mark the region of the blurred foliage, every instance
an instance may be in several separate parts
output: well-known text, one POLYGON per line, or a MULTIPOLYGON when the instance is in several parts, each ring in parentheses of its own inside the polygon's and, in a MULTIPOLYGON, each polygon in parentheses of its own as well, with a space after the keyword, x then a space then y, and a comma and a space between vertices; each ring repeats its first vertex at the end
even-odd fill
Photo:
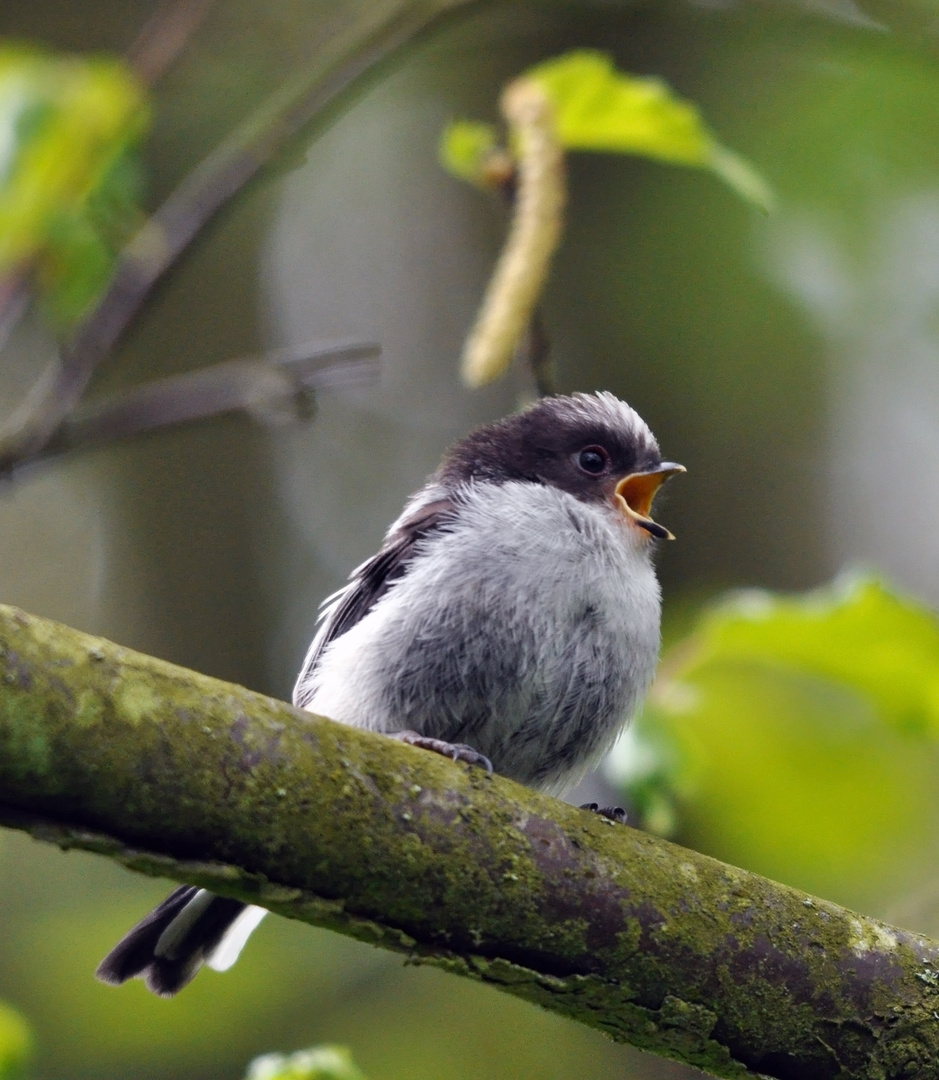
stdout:
POLYGON ((939 774, 939 620, 934 613, 869 576, 851 575, 803 596, 788 597, 752 590, 737 594, 705 610, 692 634, 670 651, 636 730, 608 765, 634 800, 648 826, 673 832, 716 856, 835 898, 900 870, 913 851, 925 858, 935 852, 930 838, 939 814, 936 779, 939 774))
POLYGON ((703 122, 697 106, 678 97, 659 77, 636 77, 617 71, 610 57, 594 50, 579 50, 535 66, 524 74, 545 87, 556 107, 559 138, 567 149, 637 154, 665 162, 710 169, 728 183, 738 194, 765 210, 772 205, 772 196, 765 182, 748 163, 718 142, 703 122))
POLYGON ((32 1057, 32 1035, 24 1018, 15 1009, 0 1001, 0 1080, 21 1080, 26 1075, 27 1067, 32 1057))
POLYGON ((758 140, 762 153, 772 152, 775 174, 789 211, 807 208, 823 212, 826 225, 836 225, 839 236, 861 255, 888 201, 907 191, 934 187, 939 156, 936 139, 939 117, 935 104, 938 76, 934 56, 904 47, 904 43, 885 34, 876 44, 863 36, 828 34, 803 42, 797 53, 788 56, 771 47, 738 60, 746 66, 733 77, 752 77, 756 64, 778 64, 778 77, 788 84, 787 91, 761 95, 752 119, 763 128, 758 140))
POLYGON ((6 43, 0 51, 0 280, 26 278, 34 283, 57 329, 65 332, 88 311, 109 280, 116 253, 133 226, 139 223, 140 176, 135 149, 148 123, 144 92, 122 61, 107 59, 84 59, 56 55, 32 46, 6 43))
POLYGON ((275 1053, 264 1055, 254 1060, 249 1067, 245 1080, 366 1080, 365 1074, 356 1067, 347 1048, 336 1046, 322 1046, 307 1050, 299 1051, 289 1056, 275 1053))
POLYGON ((441 136, 438 152, 439 161, 446 170, 456 177, 485 190, 490 187, 487 164, 499 147, 496 125, 478 121, 455 120, 448 124, 441 136))
MULTIPOLYGON (((709 169, 730 185, 740 196, 766 211, 773 205, 773 195, 764 180, 744 159, 719 143, 703 122, 696 105, 678 98, 660 78, 632 76, 616 70, 611 57, 594 50, 577 50, 534 66, 518 77, 534 81, 546 91, 555 108, 557 136, 564 149, 572 150, 634 154, 669 163, 709 169)), ((496 131, 492 125, 468 121, 453 121, 442 134, 439 156, 444 167, 460 178, 485 188, 486 164, 496 149, 496 131)))

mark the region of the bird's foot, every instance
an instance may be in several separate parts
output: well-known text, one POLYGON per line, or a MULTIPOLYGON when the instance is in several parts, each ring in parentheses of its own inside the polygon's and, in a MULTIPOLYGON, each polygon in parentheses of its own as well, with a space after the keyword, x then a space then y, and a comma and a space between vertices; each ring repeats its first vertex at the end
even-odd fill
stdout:
POLYGON ((442 740, 425 736, 410 730, 405 730, 391 733, 391 737, 399 740, 409 745, 434 752, 450 758, 454 761, 462 761, 469 764, 483 767, 489 775, 493 774, 493 767, 489 759, 469 745, 458 743, 452 743, 442 740))
POLYGON ((627 812, 621 807, 617 806, 605 807, 601 808, 595 801, 589 803, 581 804, 580 809, 591 811, 606 819, 612 823, 623 824, 627 824, 627 812))

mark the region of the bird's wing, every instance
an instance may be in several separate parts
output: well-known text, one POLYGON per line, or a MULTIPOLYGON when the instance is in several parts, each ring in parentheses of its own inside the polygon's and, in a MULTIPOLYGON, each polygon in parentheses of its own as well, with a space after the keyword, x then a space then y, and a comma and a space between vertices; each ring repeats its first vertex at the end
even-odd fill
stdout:
POLYGON ((322 604, 318 629, 305 659, 293 693, 294 704, 303 709, 313 696, 312 676, 326 646, 350 629, 368 613, 388 590, 391 584, 402 577, 417 552, 418 543, 439 530, 452 519, 455 508, 454 499, 443 497, 417 507, 412 513, 404 515, 390 531, 381 549, 352 572, 348 584, 327 598, 322 604))

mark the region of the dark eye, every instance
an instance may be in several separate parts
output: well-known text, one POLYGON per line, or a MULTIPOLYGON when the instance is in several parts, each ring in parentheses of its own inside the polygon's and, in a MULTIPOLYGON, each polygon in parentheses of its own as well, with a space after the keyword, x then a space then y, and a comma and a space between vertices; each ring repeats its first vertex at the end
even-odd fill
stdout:
POLYGON ((591 475, 599 475, 607 471, 610 463, 610 454, 600 445, 591 445, 580 451, 577 457, 577 463, 583 471, 591 475))

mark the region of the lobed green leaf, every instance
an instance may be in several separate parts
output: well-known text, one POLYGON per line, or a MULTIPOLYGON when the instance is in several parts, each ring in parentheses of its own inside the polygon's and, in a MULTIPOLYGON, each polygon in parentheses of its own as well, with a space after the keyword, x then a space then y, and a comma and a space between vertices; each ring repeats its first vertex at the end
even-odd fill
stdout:
POLYGON ((939 736, 939 621, 931 610, 894 592, 875 577, 851 574, 823 589, 796 598, 755 591, 740 594, 706 614, 678 678, 691 679, 714 663, 754 663, 818 676, 858 693, 868 702, 881 722, 918 735, 939 736))
POLYGON ((694 633, 667 658, 644 714, 614 758, 611 768, 639 805, 646 823, 678 834, 701 849, 793 884, 831 894, 850 904, 875 903, 877 896, 919 883, 937 854, 934 839, 939 809, 939 620, 931 610, 896 593, 874 576, 854 574, 804 596, 790 597, 755 591, 740 593, 704 613, 694 633))
POLYGON ((767 211, 772 205, 772 192, 756 171, 742 158, 720 144, 705 125, 695 104, 678 98, 662 79, 633 76, 616 70, 610 56, 594 50, 578 50, 529 68, 523 77, 536 81, 548 92, 555 106, 557 130, 561 143, 566 149, 636 154, 669 163, 709 169, 748 201, 767 211))

